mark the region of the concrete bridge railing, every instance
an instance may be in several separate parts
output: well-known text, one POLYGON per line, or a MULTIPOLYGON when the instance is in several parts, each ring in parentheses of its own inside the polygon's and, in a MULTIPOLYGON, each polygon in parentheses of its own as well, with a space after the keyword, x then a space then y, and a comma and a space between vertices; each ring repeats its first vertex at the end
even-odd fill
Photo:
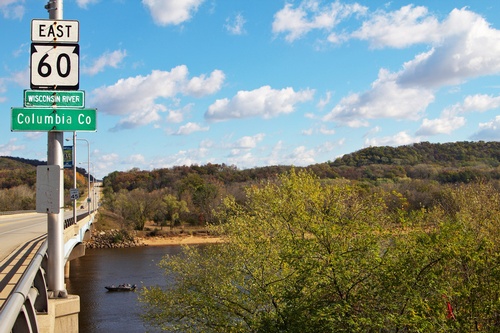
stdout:
MULTIPOLYGON (((0 332, 10 332, 15 333, 36 332, 78 332, 79 297, 75 295, 68 295, 68 298, 60 299, 48 299, 46 278, 47 258, 47 245, 46 234, 35 241, 42 242, 35 254, 31 258, 19 281, 0 310, 0 332)), ((69 265, 70 261, 84 255, 86 250, 82 241, 90 239, 94 218, 93 214, 86 213, 78 216, 76 224, 72 218, 65 220, 64 238, 65 274, 69 275, 69 265)))

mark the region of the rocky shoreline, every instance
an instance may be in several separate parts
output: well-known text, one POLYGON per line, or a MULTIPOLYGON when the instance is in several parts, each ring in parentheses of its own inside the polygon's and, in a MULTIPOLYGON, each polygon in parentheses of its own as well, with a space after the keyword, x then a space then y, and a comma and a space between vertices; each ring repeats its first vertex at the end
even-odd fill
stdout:
POLYGON ((92 236, 90 240, 85 242, 86 248, 96 249, 107 248, 125 248, 130 247, 145 246, 146 244, 139 239, 134 232, 130 232, 116 229, 101 231, 92 231, 92 236))
POLYGON ((123 248, 143 246, 156 246, 179 245, 186 245, 207 244, 220 243, 224 241, 221 237, 212 236, 207 233, 199 232, 195 234, 189 234, 185 233, 179 234, 174 234, 159 236, 140 237, 138 232, 113 229, 112 230, 100 231, 93 231, 91 240, 85 242, 86 248, 96 249, 111 248, 123 248))

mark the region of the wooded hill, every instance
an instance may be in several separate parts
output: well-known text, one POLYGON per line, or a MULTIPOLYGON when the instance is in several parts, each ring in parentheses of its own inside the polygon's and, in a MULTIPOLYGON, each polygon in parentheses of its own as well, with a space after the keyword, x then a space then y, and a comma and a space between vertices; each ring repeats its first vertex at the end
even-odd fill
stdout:
MULTIPOLYGON (((305 167, 295 167, 295 169, 308 169, 322 179, 346 179, 358 181, 371 186, 398 184, 398 191, 401 186, 411 187, 411 192, 423 186, 416 183, 417 179, 426 183, 426 193, 432 187, 445 184, 464 183, 479 181, 492 182, 496 185, 500 179, 500 143, 479 141, 436 144, 425 142, 396 147, 370 147, 343 156, 334 160, 305 167)), ((142 189, 147 192, 164 190, 179 198, 188 192, 220 199, 229 193, 239 199, 244 195, 243 188, 250 184, 271 178, 290 170, 292 166, 281 165, 251 168, 241 170, 231 165, 210 163, 205 165, 180 166, 151 170, 134 169, 122 172, 116 171, 107 175, 103 180, 108 192, 117 193, 122 190, 131 191, 135 189, 142 189)), ((0 190, 13 189, 21 186, 33 191, 36 180, 36 166, 47 162, 5 156, 0 158, 0 190)), ((65 189, 72 188, 72 179, 71 170, 65 170, 65 189)), ((85 188, 85 170, 78 167, 80 188, 85 188)), ((0 204, 0 210, 13 210, 8 208, 13 199, 6 199, 5 205, 0 204)), ((30 206, 34 201, 29 199, 30 206)))
MULTIPOLYGON (((439 144, 434 144, 426 142, 396 147, 372 147, 363 149, 328 162, 308 166, 304 168, 296 167, 296 169, 309 169, 322 179, 346 178, 352 180, 371 181, 390 180, 395 181, 407 178, 433 180, 443 183, 468 182, 478 180, 500 180, 500 142, 462 142, 439 144)), ((122 189, 132 190, 136 188, 142 188, 150 191, 161 188, 174 186, 176 182, 190 175, 196 175, 218 181, 225 185, 266 179, 288 170, 293 166, 269 166, 240 170, 235 167, 222 164, 209 164, 201 166, 179 166, 149 171, 143 171, 136 169, 124 172, 113 172, 104 178, 104 186, 110 186, 116 192, 122 189)))
MULTIPOLYGON (((333 161, 302 167, 293 167, 297 171, 305 169, 311 171, 324 182, 335 182, 343 179, 353 181, 371 191, 400 192, 407 200, 410 209, 418 209, 422 207, 430 207, 437 204, 445 189, 445 185, 483 181, 490 182, 500 189, 500 143, 492 142, 463 142, 439 144, 425 142, 399 147, 370 147, 344 156, 333 161)), ((140 229, 144 221, 153 217, 154 213, 144 214, 140 217, 128 217, 126 211, 133 215, 142 207, 139 203, 152 203, 168 196, 168 205, 183 205, 183 212, 176 212, 180 220, 194 224, 211 221, 212 213, 220 204, 225 197, 232 196, 239 202, 245 201, 245 189, 249 186, 259 184, 262 180, 273 179, 291 169, 293 166, 269 166, 240 170, 234 166, 223 164, 208 164, 206 165, 179 166, 148 171, 134 169, 124 172, 114 171, 103 178, 105 202, 111 210, 127 219, 142 221, 133 227, 140 229), (131 202, 137 203, 137 207, 132 208, 131 202)), ((145 208, 152 210, 159 209, 150 205, 145 208)), ((169 212, 167 219, 172 219, 169 212)), ((160 221, 164 217, 157 217, 160 221)))
MULTIPOLYGON (((40 165, 46 165, 45 161, 34 160, 16 157, 0 156, 0 211, 32 210, 35 209, 36 203, 35 197, 36 191, 36 167, 40 165)), ((65 193, 65 197, 69 203, 69 189, 73 187, 73 170, 66 169, 64 175, 64 183, 65 193)), ((86 173, 85 169, 77 168, 77 185, 81 190, 82 194, 86 189, 86 173)))

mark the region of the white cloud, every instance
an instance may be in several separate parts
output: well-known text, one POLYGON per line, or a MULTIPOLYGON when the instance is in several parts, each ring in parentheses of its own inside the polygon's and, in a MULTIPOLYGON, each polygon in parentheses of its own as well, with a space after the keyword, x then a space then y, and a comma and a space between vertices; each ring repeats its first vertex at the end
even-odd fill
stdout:
POLYGON ((417 130, 416 135, 423 136, 428 136, 440 134, 450 134, 455 130, 465 125, 466 121, 464 117, 460 117, 451 115, 445 116, 445 115, 440 118, 431 120, 429 119, 423 119, 421 127, 417 130))
POLYGON ((188 21, 197 10, 200 5, 205 1, 203 0, 142 0, 142 2, 149 10, 156 24, 163 26, 172 25, 178 25, 186 21, 188 21))
POLYGON ((112 154, 97 154, 98 157, 99 155, 99 161, 107 164, 109 163, 113 163, 117 161, 119 156, 115 153, 110 153, 112 154))
POLYGON ((141 154, 135 154, 128 156, 126 159, 126 163, 128 164, 137 165, 141 165, 145 163, 145 157, 141 154))
POLYGON ((167 122, 174 123, 179 123, 183 121, 184 117, 182 112, 178 110, 170 110, 168 111, 167 122))
POLYGON ((314 134, 314 133, 318 133, 324 135, 331 135, 335 134, 335 130, 327 128, 327 127, 323 125, 316 129, 312 128, 304 130, 301 131, 302 135, 310 136, 314 134))
POLYGON ((393 136, 390 136, 378 138, 365 139, 365 147, 376 146, 396 146, 405 145, 421 141, 419 138, 414 138, 404 131, 398 133, 393 136))
POLYGON ((496 96, 496 97, 488 95, 482 94, 477 94, 475 95, 467 96, 462 104, 457 106, 457 111, 464 112, 473 112, 471 111, 480 112, 484 112, 489 110, 496 109, 500 107, 500 96, 496 96))
POLYGON ((313 135, 314 131, 314 129, 310 128, 311 129, 302 130, 301 133, 306 136, 310 136, 313 135))
POLYGON ((18 140, 15 138, 8 140, 8 143, 4 144, 0 144, 0 156, 12 156, 15 151, 25 150, 25 145, 17 145, 14 143, 18 140))
POLYGON ((168 168, 175 166, 190 165, 197 164, 199 165, 213 162, 211 159, 207 160, 205 158, 209 150, 205 147, 200 146, 199 148, 195 148, 187 150, 182 150, 174 154, 170 154, 164 158, 156 159, 149 165, 149 169, 168 168))
POLYGON ((125 50, 118 50, 111 52, 107 52, 94 61, 90 67, 83 67, 82 72, 89 74, 91 76, 103 71, 105 67, 111 66, 109 67, 117 68, 127 54, 125 50))
MULTIPOLYGON (((465 9, 454 9, 442 23, 435 25, 433 18, 421 31, 415 27, 415 34, 427 35, 427 41, 434 46, 427 52, 419 54, 404 64, 402 70, 392 73, 382 69, 377 80, 372 85, 371 90, 361 93, 353 93, 341 100, 323 120, 330 121, 336 121, 352 127, 369 126, 368 120, 378 118, 387 118, 416 120, 420 118, 428 105, 434 101, 434 95, 437 90, 446 85, 455 85, 475 77, 500 73, 500 31, 494 29, 480 16, 465 9), (436 31, 432 32, 432 26, 436 26, 436 31)), ((403 15, 410 27, 425 11, 418 12, 416 7, 404 7, 408 11, 407 16, 403 15), (411 15, 412 10, 417 12, 411 15)), ((423 133, 432 133, 431 128, 449 131, 451 127, 445 129, 439 121, 426 120, 425 126, 421 129, 423 133)), ((453 118, 453 126, 460 126, 464 119, 453 118)), ((425 37, 411 36, 415 40, 425 41, 425 37)), ((388 40, 386 44, 395 45, 395 42, 388 40)), ((393 14, 392 20, 398 15, 393 14)))
POLYGON ((256 147, 258 143, 262 141, 264 139, 265 135, 264 133, 260 133, 253 136, 245 136, 239 139, 233 144, 233 148, 242 149, 251 149, 256 147))
POLYGON ((324 109, 323 108, 330 103, 332 94, 330 91, 328 91, 325 96, 326 97, 319 99, 321 100, 317 103, 317 107, 320 109, 324 109))
POLYGON ((404 64, 404 70, 399 74, 398 83, 402 85, 417 85, 432 88, 437 88, 442 86, 459 84, 468 79, 480 76, 496 74, 500 72, 500 31, 492 28, 483 18, 477 14, 464 9, 459 10, 454 9, 446 20, 439 28, 441 32, 441 41, 434 46, 430 51, 418 55, 412 60, 404 64))
POLYGON ((111 86, 97 88, 92 93, 91 104, 96 106, 102 112, 111 115, 117 115, 123 117, 114 129, 132 128, 158 121, 160 118, 159 112, 166 112, 166 107, 162 104, 157 103, 156 100, 160 98, 173 98, 179 94, 189 96, 200 97, 218 91, 222 85, 224 78, 224 74, 218 70, 213 71, 207 78, 205 75, 189 79, 189 74, 186 66, 182 65, 174 68, 169 72, 167 71, 153 70, 150 75, 132 77, 121 79, 111 86))
POLYGON ((305 166, 313 164, 316 162, 315 159, 316 153, 314 149, 308 149, 304 146, 300 146, 293 149, 290 153, 286 154, 282 157, 281 164, 288 165, 301 166, 305 166))
POLYGON ((372 89, 362 94, 352 94, 342 99, 323 119, 325 121, 334 121, 345 124, 351 127, 369 126, 368 119, 384 118, 405 119, 417 120, 426 108, 434 99, 432 91, 420 87, 404 86, 398 85, 397 81, 398 75, 390 73, 385 70, 381 70, 377 81, 372 84, 372 89))
POLYGON ((433 42, 439 40, 439 23, 436 18, 429 15, 427 8, 421 6, 415 7, 412 5, 407 5, 396 11, 387 13, 381 11, 377 12, 368 20, 363 23, 361 28, 350 35, 361 40, 368 40, 373 48, 378 48, 388 46, 398 48, 406 47, 412 44, 433 42))
POLYGON ((106 175, 116 170, 116 166, 119 161, 119 155, 115 153, 107 154, 102 154, 98 151, 97 150, 95 156, 96 157, 91 160, 94 161, 96 169, 96 174, 101 175, 106 175))
POLYGON ((214 70, 208 78, 203 74, 198 77, 194 77, 187 83, 186 90, 188 94, 196 97, 200 97, 212 94, 220 90, 221 86, 225 79, 225 75, 223 71, 219 70, 214 70))
POLYGON ((13 82, 22 87, 26 87, 30 85, 30 71, 28 67, 24 70, 12 73, 10 77, 5 80, 13 82))
POLYGON ((260 164, 260 159, 256 157, 250 152, 246 152, 245 154, 241 155, 240 155, 238 150, 238 152, 230 155, 227 159, 227 164, 232 165, 237 165, 241 168, 251 168, 256 166, 260 164))
POLYGON ((30 140, 37 141, 35 140, 40 140, 41 138, 46 136, 46 132, 27 132, 25 135, 26 138, 30 140))
POLYGON ((100 0, 76 0, 77 5, 81 8, 82 8, 86 9, 89 4, 94 4, 98 2, 100 0))
POLYGON ((29 68, 26 68, 25 70, 17 72, 10 73, 10 77, 0 77, 0 99, 0 103, 4 102, 8 99, 7 98, 2 96, 1 95, 2 94, 7 92, 8 88, 7 88, 9 84, 14 83, 24 88, 30 85, 30 79, 29 74, 30 76, 29 68))
POLYGON ((284 8, 277 12, 274 16, 272 27, 273 32, 277 34, 285 33, 285 38, 288 42, 292 42, 313 30, 320 30, 328 32, 330 31, 343 20, 354 14, 364 14, 367 10, 367 8, 358 4, 342 4, 338 1, 334 2, 327 6, 320 6, 318 2, 313 0, 303 0, 296 9, 291 3, 285 4, 284 8))
MULTIPOLYGON (((6 79, 4 78, 0 78, 0 94, 5 93, 7 90, 6 83, 6 79)), ((2 102, 6 99, 0 96, 0 102, 2 102)))
POLYGON ((233 18, 228 18, 226 19, 226 23, 224 26, 229 33, 235 35, 241 35, 245 33, 244 25, 246 21, 241 13, 237 13, 233 18))
POLYGON ((180 127, 177 132, 174 133, 174 135, 188 135, 197 132, 204 131, 208 131, 209 129, 209 127, 203 127, 200 125, 195 123, 189 122, 187 124, 180 126, 180 127))
POLYGON ((273 89, 269 86, 265 86, 251 91, 240 91, 230 100, 226 98, 217 100, 209 107, 205 114, 206 119, 214 121, 221 121, 231 119, 239 119, 253 117, 260 117, 267 119, 283 114, 292 113, 295 109, 295 104, 311 100, 314 94, 313 90, 308 89, 296 92, 290 87, 279 90, 273 89))
POLYGON ((496 140, 500 140, 500 116, 496 116, 492 121, 485 123, 480 123, 479 125, 479 129, 473 136, 472 134, 472 139, 477 140, 484 140, 489 141, 496 140))
MULTIPOLYGON (((335 142, 333 141, 326 141, 315 147, 311 148, 302 145, 294 148, 290 147, 286 147, 285 143, 281 140, 276 143, 267 157, 261 159, 262 165, 284 165, 305 166, 317 163, 316 159, 318 155, 331 154, 337 149, 345 143, 345 139, 341 139, 335 142)), ((253 164, 257 166, 257 163, 253 164)))
POLYGON ((331 135, 335 134, 335 130, 327 128, 326 126, 321 126, 320 130, 319 128, 319 133, 320 133, 324 135, 331 135))
POLYGON ((0 10, 2 13, 4 18, 9 19, 16 19, 20 20, 23 18, 25 11, 25 4, 24 6, 25 1, 23 0, 0 0, 0 10))
POLYGON ((483 94, 469 95, 464 99, 463 103, 459 103, 443 110, 440 118, 431 120, 425 118, 421 126, 415 134, 425 136, 440 134, 449 134, 455 130, 465 125, 466 121, 464 117, 460 116, 466 113, 473 112, 484 112, 490 110, 500 108, 500 96, 495 97, 483 94))

